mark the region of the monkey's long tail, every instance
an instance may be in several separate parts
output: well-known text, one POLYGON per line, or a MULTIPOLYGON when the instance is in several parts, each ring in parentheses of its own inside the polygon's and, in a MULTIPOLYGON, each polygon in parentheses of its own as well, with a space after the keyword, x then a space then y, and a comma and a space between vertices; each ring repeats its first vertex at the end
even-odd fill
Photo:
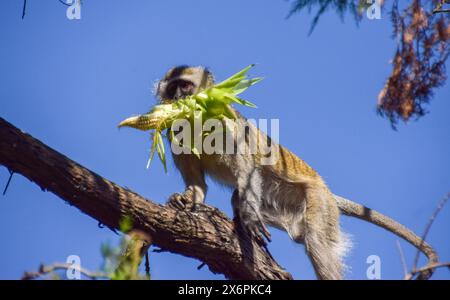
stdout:
MULTIPOLYGON (((424 254, 425 254, 428 259, 427 266, 430 266, 438 262, 438 256, 435 250, 419 236, 401 224, 390 218, 380 213, 362 205, 336 195, 333 195, 337 202, 339 208, 343 214, 367 221, 385 229, 393 233, 409 242, 424 254)), ((433 274, 433 270, 430 268, 430 272, 424 273, 419 276, 419 279, 428 279, 433 274)))

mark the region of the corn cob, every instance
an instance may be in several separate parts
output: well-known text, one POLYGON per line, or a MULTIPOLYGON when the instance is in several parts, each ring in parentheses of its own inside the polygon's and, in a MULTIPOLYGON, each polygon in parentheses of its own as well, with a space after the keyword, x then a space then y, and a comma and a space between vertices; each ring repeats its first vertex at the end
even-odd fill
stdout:
MULTIPOLYGON (((156 105, 149 113, 128 118, 119 123, 118 127, 130 127, 145 131, 150 130, 154 130, 152 147, 149 160, 147 166, 148 168, 155 152, 156 151, 166 170, 166 164, 165 153, 161 131, 167 128, 170 128, 173 122, 178 119, 185 119, 192 120, 195 114, 199 112, 202 114, 202 120, 212 119, 221 119, 226 118, 235 119, 235 115, 229 106, 234 103, 256 108, 255 105, 236 96, 263 79, 257 78, 247 79, 247 73, 254 65, 249 66, 225 80, 203 91, 170 104, 164 104, 156 105)), ((197 152, 193 151, 194 155, 197 152)))

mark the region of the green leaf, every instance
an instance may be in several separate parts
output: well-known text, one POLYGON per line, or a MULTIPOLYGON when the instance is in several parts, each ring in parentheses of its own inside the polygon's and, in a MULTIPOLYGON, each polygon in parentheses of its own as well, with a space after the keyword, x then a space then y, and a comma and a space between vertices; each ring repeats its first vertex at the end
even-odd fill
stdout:
POLYGON ((239 82, 240 82, 245 79, 245 76, 242 76, 226 80, 214 86, 217 88, 222 89, 231 89, 235 86, 239 84, 239 82))
POLYGON ((156 132, 157 132, 156 130, 154 134, 153 132, 153 141, 151 150, 149 158, 147 165, 147 169, 149 168, 154 155, 154 153, 156 149, 157 139, 155 138, 156 136, 156 132))
POLYGON ((124 216, 120 221, 119 225, 120 231, 124 232, 122 233, 127 233, 131 231, 132 227, 132 218, 129 216, 124 216))
POLYGON ((167 173, 167 167, 165 153, 164 144, 161 133, 158 130, 156 134, 157 138, 157 142, 156 144, 158 155, 160 159, 163 164, 165 173, 167 173))
POLYGON ((227 85, 228 83, 228 82, 240 77, 245 77, 247 72, 253 67, 255 66, 255 64, 251 64, 237 73, 226 79, 220 83, 215 86, 219 88, 223 85, 227 85))
POLYGON ((256 105, 248 101, 242 99, 233 95, 228 94, 224 96, 231 101, 242 105, 247 106, 254 108, 256 108, 256 105))
POLYGON ((236 97, 240 102, 240 104, 250 107, 255 108, 256 108, 258 107, 254 104, 248 101, 241 98, 236 97))
POLYGON ((237 95, 243 92, 251 86, 259 82, 264 79, 261 77, 257 77, 259 78, 248 79, 240 81, 233 89, 233 93, 236 95, 237 95))
POLYGON ((228 118, 232 120, 235 120, 236 118, 236 116, 234 112, 229 106, 225 106, 225 109, 223 115, 228 118))
POLYGON ((194 155, 198 158, 200 159, 200 153, 198 149, 194 146, 193 146, 191 150, 194 155))

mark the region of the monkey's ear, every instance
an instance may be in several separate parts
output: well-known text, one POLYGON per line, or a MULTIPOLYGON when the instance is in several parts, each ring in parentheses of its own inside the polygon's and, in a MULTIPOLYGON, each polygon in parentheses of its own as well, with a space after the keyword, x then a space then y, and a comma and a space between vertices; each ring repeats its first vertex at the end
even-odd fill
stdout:
POLYGON ((206 67, 198 66, 197 68, 203 71, 203 78, 201 85, 204 88, 208 88, 214 85, 215 81, 213 74, 208 67, 206 67))
POLYGON ((166 97, 165 93, 167 85, 167 81, 163 80, 161 80, 155 84, 155 89, 156 95, 159 101, 162 102, 163 102, 166 97))
POLYGON ((154 80, 152 83, 151 93, 157 97, 160 97, 158 96, 159 92, 159 85, 160 81, 158 80, 154 80))

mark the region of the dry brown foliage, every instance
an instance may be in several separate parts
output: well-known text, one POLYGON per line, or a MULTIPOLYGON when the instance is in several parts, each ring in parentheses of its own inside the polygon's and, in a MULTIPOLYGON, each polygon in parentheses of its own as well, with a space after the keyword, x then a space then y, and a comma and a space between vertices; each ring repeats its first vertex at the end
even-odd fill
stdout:
POLYGON ((427 1, 431 6, 427 9, 420 0, 414 0, 401 11, 396 0, 391 11, 391 18, 393 25, 393 34, 398 40, 397 50, 392 61, 393 69, 384 87, 378 97, 378 112, 389 119, 394 129, 399 120, 407 121, 414 117, 423 116, 426 112, 424 105, 428 103, 433 95, 433 90, 445 83, 446 77, 445 62, 450 52, 449 40, 450 36, 449 14, 445 13, 433 13, 433 9, 442 2, 437 0, 427 1))

